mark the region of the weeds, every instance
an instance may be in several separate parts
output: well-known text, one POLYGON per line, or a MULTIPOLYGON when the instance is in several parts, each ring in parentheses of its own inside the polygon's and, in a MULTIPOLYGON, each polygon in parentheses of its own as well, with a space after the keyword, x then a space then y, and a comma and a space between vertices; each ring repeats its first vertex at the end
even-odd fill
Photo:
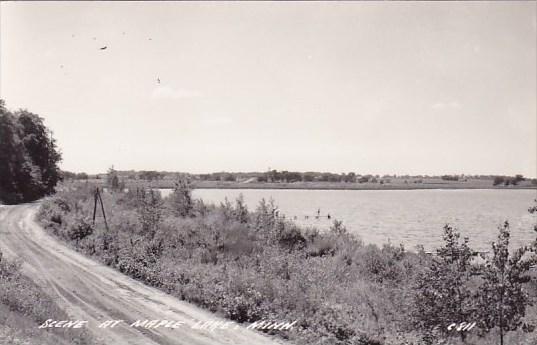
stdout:
POLYGON ((48 344, 58 344, 58 335, 64 342, 81 345, 95 344, 85 329, 54 329, 54 334, 47 331, 38 330, 38 326, 48 319, 53 318, 63 320, 68 319, 67 314, 56 305, 53 300, 28 278, 21 273, 21 262, 4 259, 0 251, 0 343, 14 343, 25 340, 34 339, 31 343, 48 344))

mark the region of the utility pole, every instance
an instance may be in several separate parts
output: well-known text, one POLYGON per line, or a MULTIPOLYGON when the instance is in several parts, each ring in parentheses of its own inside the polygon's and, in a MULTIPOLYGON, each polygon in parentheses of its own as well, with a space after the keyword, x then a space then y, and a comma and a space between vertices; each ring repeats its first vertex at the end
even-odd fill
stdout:
POLYGON ((100 204, 104 220, 105 226, 107 231, 109 231, 109 228, 107 222, 104 206, 99 188, 100 187, 96 187, 94 191, 94 204, 93 221, 93 225, 95 225, 95 221, 97 208, 97 203, 99 202, 100 204))

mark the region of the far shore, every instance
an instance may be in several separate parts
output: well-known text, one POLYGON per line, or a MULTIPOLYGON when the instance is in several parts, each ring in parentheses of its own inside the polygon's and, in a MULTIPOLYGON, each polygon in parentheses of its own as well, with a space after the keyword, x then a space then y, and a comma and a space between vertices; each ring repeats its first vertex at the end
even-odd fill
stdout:
MULTIPOLYGON (((502 187, 478 185, 461 185, 439 184, 420 184, 398 185, 362 184, 346 183, 330 184, 314 183, 310 184, 304 183, 233 183, 228 184, 224 183, 194 183, 193 187, 197 189, 284 189, 307 190, 412 190, 435 189, 448 189, 452 190, 459 189, 480 189, 503 190, 512 190, 529 189, 537 190, 537 186, 514 186, 502 187)), ((172 186, 167 188, 174 188, 172 186)))
MULTIPOLYGON (((410 182, 397 181, 392 183, 355 183, 333 182, 295 182, 291 183, 251 182, 213 181, 205 181, 193 180, 191 186, 195 189, 271 189, 294 190, 418 190, 435 189, 439 190, 476 189, 503 190, 537 190, 537 185, 531 184, 530 181, 524 181, 517 185, 503 186, 505 185, 496 186, 489 180, 470 180, 466 182, 441 181, 416 183, 410 182)), ((147 187, 162 189, 174 189, 174 180, 158 180, 150 181, 129 179, 124 181, 126 188, 147 187)), ((106 180, 102 179, 93 179, 88 181, 105 186, 106 180)))

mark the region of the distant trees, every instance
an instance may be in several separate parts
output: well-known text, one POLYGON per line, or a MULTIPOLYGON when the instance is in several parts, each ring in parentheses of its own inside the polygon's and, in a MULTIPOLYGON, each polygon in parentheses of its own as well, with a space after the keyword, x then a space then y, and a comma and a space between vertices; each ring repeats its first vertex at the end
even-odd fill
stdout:
POLYGON ((523 176, 523 175, 518 174, 513 177, 505 176, 495 176, 493 181, 493 185, 496 186, 503 184, 506 186, 510 184, 514 185, 518 185, 520 181, 521 182, 526 180, 523 176))
POLYGON ((137 174, 140 179, 149 181, 163 179, 163 178, 165 174, 155 171, 141 171, 137 174))
POLYGON ((353 172, 347 173, 349 174, 344 175, 344 182, 355 183, 356 181, 356 174, 353 172))
POLYGON ((340 182, 344 179, 343 178, 341 175, 333 173, 322 173, 319 179, 319 181, 328 182, 340 182))
POLYGON ((443 179, 441 180, 450 181, 459 181, 459 176, 457 175, 444 175, 440 177, 443 179))
POLYGON ((514 179, 517 183, 525 180, 526 179, 522 176, 524 175, 518 174, 516 174, 514 179))
POLYGON ((281 182, 290 183, 304 181, 313 181, 314 176, 310 174, 303 174, 299 172, 282 171, 272 170, 266 173, 267 181, 272 182, 281 182))
POLYGON ((235 182, 236 180, 235 176, 232 174, 224 174, 222 178, 223 181, 230 182, 235 182))
POLYGON ((76 180, 86 180, 89 178, 88 174, 83 172, 79 173, 75 173, 67 171, 61 171, 61 176, 62 180, 69 180, 67 179, 76 180))
POLYGON ((290 183, 294 182, 298 182, 302 181, 302 174, 298 172, 285 172, 283 177, 286 182, 290 182, 290 183))
POLYGON ((45 126, 41 117, 26 110, 20 110, 13 113, 6 109, 4 101, 0 99, 0 202, 11 204, 36 200, 53 192, 57 182, 61 179, 60 170, 58 164, 61 160, 61 155, 52 136, 51 131, 45 126))
MULTIPOLYGON (((353 172, 343 173, 321 172, 310 171, 302 172, 272 169, 265 172, 221 172, 206 174, 191 175, 194 180, 207 181, 240 182, 251 181, 274 183, 317 182, 341 183, 400 184, 437 184, 437 179, 452 183, 456 185, 462 186, 462 183, 473 182, 480 180, 491 180, 494 186, 505 185, 517 185, 526 180, 525 185, 537 185, 537 179, 527 179, 523 175, 507 176, 450 174, 433 176, 425 175, 384 175, 360 174, 353 172)), ((140 178, 145 174, 139 173, 140 178)))
POLYGON ((360 179, 359 177, 357 181, 360 183, 364 183, 369 182, 370 176, 368 175, 366 176, 361 176, 360 179))
POLYGON ((505 182, 505 178, 501 176, 496 176, 495 178, 494 176, 493 185, 495 186, 499 185, 505 182))
POLYGON ((302 176, 302 181, 307 182, 313 182, 315 178, 315 175, 311 173, 304 173, 302 176))

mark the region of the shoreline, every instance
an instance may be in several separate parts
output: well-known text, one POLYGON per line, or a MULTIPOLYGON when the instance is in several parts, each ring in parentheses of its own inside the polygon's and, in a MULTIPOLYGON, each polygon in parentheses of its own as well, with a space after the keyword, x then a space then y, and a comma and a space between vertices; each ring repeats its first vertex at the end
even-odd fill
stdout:
MULTIPOLYGON (((388 191, 399 190, 474 190, 537 190, 537 187, 526 186, 520 187, 499 188, 495 187, 475 186, 467 187, 445 186, 441 187, 437 186, 406 187, 391 186, 389 187, 371 187, 367 186, 363 187, 349 187, 317 186, 313 187, 293 186, 277 186, 273 185, 267 186, 225 186, 220 185, 210 186, 200 186, 194 185, 192 189, 233 189, 256 190, 275 190, 279 189, 284 190, 362 190, 366 191, 375 190, 384 190, 388 191)), ((173 187, 159 187, 159 189, 173 189, 173 187)))
MULTIPOLYGON (((243 182, 203 181, 195 180, 191 182, 191 188, 196 189, 215 189, 286 190, 480 190, 533 190, 537 191, 537 186, 527 181, 523 181, 519 185, 499 186, 493 186, 492 181, 488 180, 477 180, 465 182, 441 182, 403 183, 399 181, 384 184, 374 183, 352 183, 330 182, 294 182, 290 183, 256 182, 243 182)), ((159 189, 174 189, 174 180, 158 180, 154 181, 138 180, 129 180, 123 181, 125 187, 130 188, 145 187, 159 189)), ((93 183, 102 187, 106 187, 106 180, 102 179, 91 179, 86 182, 93 183)), ((70 183, 87 183, 77 180, 70 183)))

